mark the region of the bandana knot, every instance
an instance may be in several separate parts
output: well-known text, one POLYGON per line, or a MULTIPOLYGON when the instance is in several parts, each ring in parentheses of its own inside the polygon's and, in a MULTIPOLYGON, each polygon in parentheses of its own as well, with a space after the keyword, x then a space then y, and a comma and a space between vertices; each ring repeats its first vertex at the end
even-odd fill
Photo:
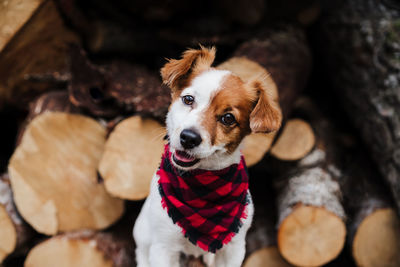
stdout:
POLYGON ((196 169, 196 170, 184 172, 176 168, 171 164, 171 152, 166 144, 159 170, 157 172, 159 179, 158 183, 163 208, 167 210, 168 214, 175 223, 182 228, 182 232, 189 241, 204 250, 214 253, 224 245, 228 243, 239 230, 242 225, 242 222, 247 216, 245 208, 250 200, 248 193, 248 177, 247 170, 243 156, 238 164, 234 164, 224 169, 215 171, 196 169))

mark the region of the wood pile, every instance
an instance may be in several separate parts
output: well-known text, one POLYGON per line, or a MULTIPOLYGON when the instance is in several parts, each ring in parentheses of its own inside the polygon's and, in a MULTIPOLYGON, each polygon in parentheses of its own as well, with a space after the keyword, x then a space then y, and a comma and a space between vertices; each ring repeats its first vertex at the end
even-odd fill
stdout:
POLYGON ((319 41, 328 45, 320 47, 320 52, 323 56, 324 64, 328 70, 336 74, 333 82, 333 88, 343 102, 343 106, 348 113, 351 120, 358 129, 372 156, 377 163, 382 175, 389 185, 400 212, 400 126, 399 122, 400 116, 400 104, 399 91, 400 71, 399 57, 400 27, 399 23, 400 15, 399 4, 394 1, 387 1, 383 2, 371 0, 369 1, 351 1, 347 3, 341 3, 333 6, 321 22, 320 29, 319 41), (346 36, 353 36, 350 40, 346 36), (347 15, 343 16, 344 11, 347 15))
MULTIPOLYGON (((206 0, 195 6, 187 1, 144 1, 7 0, 0 7, 0 115, 4 137, 0 138, 0 183, 0 266, 44 267, 49 266, 135 266, 134 245, 131 228, 148 193, 150 181, 158 166, 165 141, 165 118, 170 100, 170 91, 161 81, 159 70, 167 58, 175 58, 189 46, 196 48, 199 44, 218 47, 216 68, 231 70, 244 80, 250 79, 254 73, 268 73, 266 81, 276 89, 272 97, 278 99, 284 117, 281 130, 270 134, 251 134, 244 139, 242 148, 250 173, 250 186, 255 206, 254 223, 248 234, 245 267, 278 266, 400 266, 400 117, 399 71, 400 39, 400 7, 394 0, 306 1, 285 0, 217 1, 206 0)), ((180 266, 205 266, 201 258, 181 254, 180 266)))

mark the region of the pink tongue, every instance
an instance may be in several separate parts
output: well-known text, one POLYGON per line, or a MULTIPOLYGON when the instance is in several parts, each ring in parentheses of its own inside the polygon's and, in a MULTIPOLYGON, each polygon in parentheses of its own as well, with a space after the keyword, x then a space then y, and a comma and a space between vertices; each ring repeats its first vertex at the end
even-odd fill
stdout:
POLYGON ((175 154, 175 158, 180 161, 185 162, 191 162, 195 160, 195 158, 190 156, 184 152, 176 151, 175 154))

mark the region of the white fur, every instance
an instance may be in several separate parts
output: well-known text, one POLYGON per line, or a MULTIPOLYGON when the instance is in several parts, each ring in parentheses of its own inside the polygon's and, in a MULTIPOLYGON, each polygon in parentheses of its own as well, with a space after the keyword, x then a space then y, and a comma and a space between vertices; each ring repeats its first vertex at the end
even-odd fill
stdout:
POLYGON ((203 115, 205 111, 209 106, 213 98, 221 88, 221 83, 226 76, 230 74, 230 71, 220 70, 210 70, 200 75, 193 80, 190 86, 183 90, 179 96, 192 95, 195 100, 192 106, 185 105, 180 98, 173 102, 168 113, 166 123, 169 136, 171 151, 180 150, 184 150, 180 143, 180 133, 185 129, 190 129, 194 130, 200 134, 203 140, 201 144, 188 152, 197 158, 203 159, 189 169, 197 168, 214 170, 223 168, 239 162, 240 158, 239 150, 235 153, 227 155, 223 144, 216 146, 212 146, 209 133, 198 123, 202 121, 203 115))
MULTIPOLYGON (((136 221, 133 232, 136 243, 136 259, 139 267, 168 267, 179 266, 179 259, 181 251, 187 255, 202 256, 208 266, 219 267, 237 267, 241 266, 245 253, 245 239, 246 233, 251 224, 254 211, 253 203, 249 203, 246 207, 247 218, 243 220, 243 225, 230 242, 214 254, 207 252, 192 244, 182 233, 182 229, 173 222, 161 205, 161 197, 158 190, 158 176, 154 175, 152 180, 150 194, 146 200, 136 221)), ((193 168, 198 168, 212 170, 222 169, 240 161, 240 153, 239 148, 229 155, 223 146, 211 146, 210 137, 206 130, 199 125, 202 115, 209 105, 213 97, 218 91, 223 78, 231 72, 218 70, 212 70, 202 74, 195 78, 190 86, 182 91, 181 96, 188 95, 194 95, 195 101, 191 107, 182 103, 181 99, 176 100, 171 106, 167 118, 167 128, 170 139, 170 146, 173 153, 175 149, 183 150, 180 143, 180 134, 183 129, 194 129, 201 135, 203 142, 197 147, 190 153, 201 160, 193 168)))

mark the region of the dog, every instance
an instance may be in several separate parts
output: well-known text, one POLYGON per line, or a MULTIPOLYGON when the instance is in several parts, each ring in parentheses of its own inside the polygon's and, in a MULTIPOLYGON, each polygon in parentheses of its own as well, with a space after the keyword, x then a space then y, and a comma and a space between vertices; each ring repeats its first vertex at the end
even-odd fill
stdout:
POLYGON ((150 192, 135 223, 133 234, 136 245, 136 259, 139 267, 162 267, 179 266, 180 253, 201 257, 207 266, 224 267, 240 267, 245 255, 245 237, 253 218, 254 208, 248 188, 247 170, 240 152, 240 144, 244 137, 251 133, 267 133, 279 129, 282 117, 277 98, 276 87, 266 70, 256 63, 245 58, 235 58, 217 67, 212 67, 216 52, 215 48, 200 47, 200 49, 189 49, 183 53, 181 59, 168 61, 161 70, 162 81, 171 88, 172 101, 166 119, 166 124, 168 140, 160 166, 153 177, 150 192))

